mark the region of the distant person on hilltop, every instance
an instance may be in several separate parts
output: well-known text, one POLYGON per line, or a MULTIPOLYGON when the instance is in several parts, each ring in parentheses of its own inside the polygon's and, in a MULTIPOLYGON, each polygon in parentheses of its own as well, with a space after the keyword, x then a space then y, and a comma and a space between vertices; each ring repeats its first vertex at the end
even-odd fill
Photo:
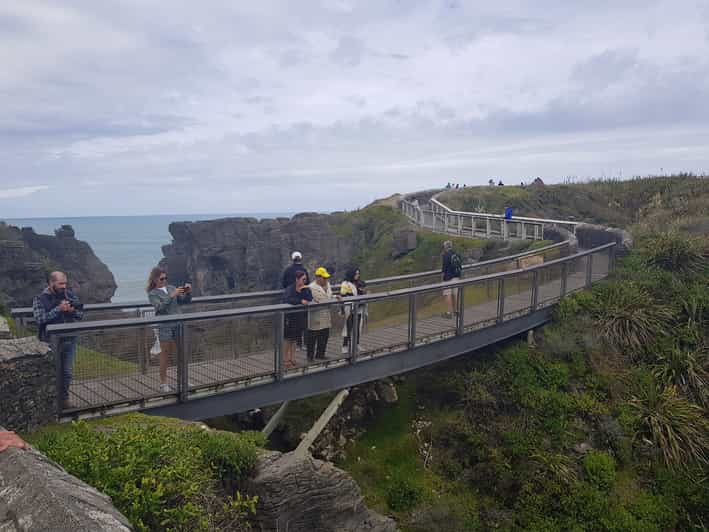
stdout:
POLYGON ((504 184, 501 179, 500 181, 499 179, 498 186, 504 186, 504 184))
MULTIPOLYGON (((452 242, 448 240, 443 243, 442 264, 442 280, 445 282, 453 282, 461 279, 462 272, 462 261, 459 255, 453 249, 452 242)), ((447 305, 447 312, 445 312, 444 317, 451 318, 457 313, 457 289, 447 288, 442 291, 447 305)))
MULTIPOLYGON (((308 318, 308 326, 305 339, 308 360, 312 362, 315 358, 324 360, 331 327, 331 311, 329 307, 321 309, 310 311, 308 318)), ((328 270, 324 267, 318 267, 315 272, 315 281, 308 285, 312 295, 312 301, 316 304, 334 301, 331 287, 329 282, 330 274, 328 270)))
MULTIPOLYGON (((295 274, 300 271, 304 272, 306 276, 305 283, 307 285, 311 283, 307 269, 302 265, 302 253, 298 251, 293 251, 291 255, 292 263, 284 271, 282 275, 282 288, 285 289, 295 283, 295 274)), ((297 348, 302 350, 303 346, 303 339, 302 336, 296 339, 297 348)))
MULTIPOLYGON (((190 283, 185 283, 184 286, 177 287, 168 284, 167 272, 159 267, 154 267, 150 273, 146 289, 150 303, 154 306, 156 316, 174 315, 181 313, 178 305, 190 303, 192 296, 192 288, 190 283)), ((177 335, 177 327, 173 324, 158 325, 158 336, 160 347, 160 383, 159 390, 163 393, 169 393, 173 391, 167 382, 168 355, 177 353, 176 339, 177 335)))
MULTIPOLYGON (((70 323, 83 319, 83 306, 78 297, 67 287, 67 277, 65 273, 58 271, 53 271, 49 276, 47 289, 33 299, 33 315, 38 327, 38 336, 41 341, 48 342, 50 339, 46 329, 49 324, 70 323)), ((77 345, 77 337, 63 337, 59 339, 58 352, 55 356, 61 357, 62 375, 61 389, 63 409, 74 408, 69 399, 69 390, 73 377, 73 368, 77 345)))
MULTIPOLYGON (((295 348, 297 340, 302 339, 307 326, 307 315, 305 311, 285 313, 285 318, 283 360, 286 369, 295 367, 297 364, 295 358, 295 348)), ((295 272, 295 281, 284 290, 283 299, 283 303, 296 306, 303 305, 307 305, 314 299, 310 288, 306 285, 307 275, 303 270, 295 272)))

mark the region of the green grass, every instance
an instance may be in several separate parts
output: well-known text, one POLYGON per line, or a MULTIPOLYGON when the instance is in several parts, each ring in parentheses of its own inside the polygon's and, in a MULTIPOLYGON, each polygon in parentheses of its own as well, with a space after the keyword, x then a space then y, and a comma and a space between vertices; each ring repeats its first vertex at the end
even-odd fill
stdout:
POLYGON ((138 371, 138 365, 133 362, 127 361, 78 345, 74 367, 74 376, 78 379, 90 379, 94 378, 116 376, 134 373, 138 371))

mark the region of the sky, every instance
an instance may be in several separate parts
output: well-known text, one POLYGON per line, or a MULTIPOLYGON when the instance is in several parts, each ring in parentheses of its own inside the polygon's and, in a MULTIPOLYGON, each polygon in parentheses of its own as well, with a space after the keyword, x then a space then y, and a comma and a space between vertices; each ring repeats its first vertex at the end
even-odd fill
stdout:
POLYGON ((682 171, 709 173, 709 3, 704 0, 553 0, 480 2, 407 0, 191 1, 115 0, 1 1, 0 7, 0 217, 319 211, 353 209, 390 194, 441 186, 450 181, 474 185, 495 177, 512 184, 538 176, 552 183, 567 178, 624 177, 682 171))

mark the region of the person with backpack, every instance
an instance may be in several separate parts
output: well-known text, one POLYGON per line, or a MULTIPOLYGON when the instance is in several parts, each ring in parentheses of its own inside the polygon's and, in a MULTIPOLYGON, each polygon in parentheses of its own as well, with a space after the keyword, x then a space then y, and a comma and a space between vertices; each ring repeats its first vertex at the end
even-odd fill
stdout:
MULTIPOLYGON (((462 273, 462 261, 460 256, 453 250, 453 246, 451 241, 448 240, 443 243, 442 264, 442 277, 444 282, 451 282, 460 280, 462 273)), ((447 288, 442 291, 447 304, 447 311, 444 315, 445 318, 452 318, 457 312, 457 289, 447 288)))

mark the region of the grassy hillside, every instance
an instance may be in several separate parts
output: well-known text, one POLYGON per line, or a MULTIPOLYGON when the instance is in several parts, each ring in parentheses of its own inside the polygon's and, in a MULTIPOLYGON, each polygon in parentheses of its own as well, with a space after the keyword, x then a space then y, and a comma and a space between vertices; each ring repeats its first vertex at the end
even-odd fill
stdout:
POLYGON ((677 225, 681 229, 689 229, 701 223, 706 231, 709 227, 709 178, 689 175, 666 176, 625 180, 599 180, 586 183, 531 186, 477 187, 447 191, 439 199, 453 209, 495 213, 502 213, 505 207, 512 207, 516 215, 569 219, 611 225, 618 227, 628 227, 641 221, 659 226, 665 224, 677 225))
MULTIPOLYGON (((562 303, 553 323, 537 333, 537 347, 516 340, 466 358, 411 374, 398 389, 402 400, 373 419, 365 434, 349 448, 342 466, 354 475, 372 508, 395 516, 403 531, 525 530, 634 531, 707 530, 709 526, 709 347, 709 240, 701 220, 706 220, 706 181, 686 176, 619 183, 596 183, 555 188, 550 193, 570 204, 584 204, 597 221, 629 226, 636 236, 637 248, 623 261, 611 279, 562 303), (628 208, 627 212, 605 207, 609 199, 628 208)), ((542 201, 531 191, 502 186, 485 192, 489 201, 542 201)), ((543 205, 535 215, 563 216, 565 211, 543 205)), ((471 200, 475 190, 453 192, 471 200)))

